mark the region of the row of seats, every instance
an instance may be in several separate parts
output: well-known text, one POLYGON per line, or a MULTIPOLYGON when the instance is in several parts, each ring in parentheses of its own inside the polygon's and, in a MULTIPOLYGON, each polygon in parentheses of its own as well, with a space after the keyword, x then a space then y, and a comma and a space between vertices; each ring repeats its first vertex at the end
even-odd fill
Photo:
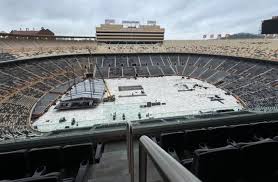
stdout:
POLYGON ((80 144, 62 146, 55 146, 40 148, 33 148, 29 150, 24 149, 20 150, 0 153, 0 170, 1 172, 0 176, 0 180, 14 180, 29 177, 52 173, 55 172, 61 173, 62 179, 71 178, 75 179, 76 177, 83 178, 88 170, 89 163, 93 163, 94 159, 95 149, 92 143, 84 143, 80 144))
POLYGON ((0 62, 3 61, 11 60, 15 59, 15 56, 12 55, 8 53, 0 53, 0 62))
POLYGON ((232 145, 228 145, 223 147, 208 149, 201 149, 195 150, 193 158, 193 162, 191 165, 191 171, 203 181, 206 182, 223 182, 221 181, 230 182, 242 181, 249 182, 260 182, 265 181, 270 182, 274 182, 278 180, 278 142, 274 140, 270 139, 265 139, 257 142, 240 143, 232 145))
MULTIPOLYGON (((233 174, 228 170, 237 170, 239 167, 249 165, 253 166, 253 162, 248 162, 249 158, 245 157, 245 153, 241 151, 244 151, 255 148, 251 151, 259 155, 256 151, 258 149, 262 156, 268 155, 268 146, 275 146, 272 150, 276 151, 278 158, 278 145, 276 141, 269 139, 263 140, 266 138, 272 138, 278 135, 278 121, 273 121, 271 122, 262 122, 247 124, 206 128, 192 130, 180 131, 169 133, 163 133, 160 137, 160 145, 165 150, 204 181, 230 181, 235 181, 232 176, 248 178, 252 177, 249 167, 246 169, 241 169, 237 174, 233 174), (229 179, 223 178, 229 173, 229 179), (243 172, 245 174, 240 174, 239 172, 243 172), (251 147, 255 145, 259 147, 251 147)), ((262 164, 267 164, 260 161, 258 161, 262 167, 262 164)), ((274 174, 275 171, 268 169, 266 171, 270 171, 274 174)), ((266 159, 273 154, 270 152, 266 159)), ((277 159, 273 158, 273 162, 277 159)), ((269 163, 272 160, 268 160, 269 163)), ((275 163, 269 164, 274 165, 275 163)))
POLYGON ((256 140, 259 138, 265 138, 269 137, 271 138, 278 135, 278 121, 273 121, 271 122, 262 122, 247 124, 243 124, 227 126, 204 128, 192 130, 181 131, 170 133, 165 133, 161 134, 160 141, 161 146, 166 150, 170 148, 174 148, 181 159, 186 158, 184 155, 188 155, 201 146, 214 147, 219 147, 224 146, 228 144, 232 141, 239 142, 248 142, 256 140), (187 150, 186 154, 183 152, 187 150))

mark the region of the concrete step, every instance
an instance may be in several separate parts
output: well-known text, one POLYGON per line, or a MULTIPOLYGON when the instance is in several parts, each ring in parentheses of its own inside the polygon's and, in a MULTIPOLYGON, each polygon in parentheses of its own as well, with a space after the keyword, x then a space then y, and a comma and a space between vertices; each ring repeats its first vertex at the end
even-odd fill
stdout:
POLYGON ((127 173, 127 175, 117 175, 113 176, 109 174, 107 176, 93 179, 87 181, 90 182, 130 182, 130 177, 127 173))
MULTIPOLYGON (((107 145, 106 144, 106 148, 110 148, 103 153, 99 163, 98 164, 94 164, 92 169, 91 172, 92 172, 91 177, 93 179, 97 179, 104 178, 105 180, 110 177, 108 176, 124 176, 128 175, 128 168, 127 153, 125 149, 125 148, 120 150, 120 149, 119 145, 118 148, 114 145, 109 145, 111 144, 107 145), (114 151, 110 150, 115 149, 114 151), (119 149, 117 151, 116 148, 119 149)), ((122 144, 117 143, 120 145, 122 144)))
POLYGON ((103 176, 107 176, 107 174, 111 175, 115 174, 116 175, 124 174, 128 174, 128 168, 127 161, 124 161, 120 163, 114 163, 114 162, 109 164, 103 165, 97 165, 93 166, 92 173, 92 177, 95 178, 103 176))
POLYGON ((118 182, 116 181, 123 182, 130 182, 130 178, 128 169, 127 152, 127 148, 126 143, 127 142, 123 141, 122 142, 106 143, 104 147, 104 151, 101 156, 100 161, 98 164, 94 164, 90 170, 90 174, 88 182, 118 182))
POLYGON ((114 152, 119 150, 123 151, 124 149, 126 152, 127 148, 127 142, 125 141, 121 141, 119 142, 109 143, 105 144, 104 149, 104 153, 109 152, 114 152))
POLYGON ((101 158, 100 161, 113 158, 114 159, 120 159, 124 160, 122 159, 127 159, 127 151, 125 150, 117 150, 119 151, 109 152, 105 152, 103 153, 101 158))
POLYGON ((126 159, 121 160, 123 159, 118 159, 116 160, 109 160, 103 161, 97 164, 96 165, 97 168, 104 168, 111 167, 115 166, 115 168, 118 164, 122 164, 124 168, 125 165, 127 168, 128 162, 126 159))

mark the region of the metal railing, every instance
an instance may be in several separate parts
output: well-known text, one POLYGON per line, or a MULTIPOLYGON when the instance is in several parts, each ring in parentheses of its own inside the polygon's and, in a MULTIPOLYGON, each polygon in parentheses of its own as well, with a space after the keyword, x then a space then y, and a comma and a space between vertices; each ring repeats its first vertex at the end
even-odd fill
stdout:
POLYGON ((149 156, 152 161, 155 165, 157 169, 164 181, 169 182, 201 182, 200 180, 178 162, 159 146, 147 136, 141 136, 139 142, 139 182, 146 182, 147 178, 147 156, 149 156))
MULTIPOLYGON (((126 129, 127 152, 129 172, 130 176, 130 182, 138 181, 135 179, 135 175, 134 168, 135 170, 134 147, 134 140, 143 135, 147 135, 151 134, 154 135, 158 135, 163 132, 170 132, 179 130, 194 129, 205 128, 210 127, 214 127, 226 125, 249 124, 255 122, 277 120, 278 116, 278 112, 276 113, 264 113, 260 114, 254 113, 246 113, 239 115, 241 116, 235 115, 231 115, 220 117, 215 118, 191 119, 185 120, 185 122, 181 122, 184 117, 175 118, 178 122, 160 122, 153 125, 144 124, 140 124, 137 122, 127 122, 126 129)), ((166 121, 173 118, 165 118, 166 121)))

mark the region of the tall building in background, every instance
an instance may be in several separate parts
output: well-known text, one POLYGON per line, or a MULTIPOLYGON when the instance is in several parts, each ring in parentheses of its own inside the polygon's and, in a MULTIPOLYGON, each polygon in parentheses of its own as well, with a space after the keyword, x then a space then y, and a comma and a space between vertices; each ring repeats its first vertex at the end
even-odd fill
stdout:
POLYGON ((108 19, 110 20, 105 20, 105 24, 102 24, 98 27, 96 27, 96 39, 98 42, 115 43, 155 43, 162 42, 164 39, 164 35, 165 29, 156 24, 156 21, 148 21, 147 24, 141 25, 139 21, 122 21, 122 24, 117 24, 116 25, 115 20, 108 19))
POLYGON ((273 16, 272 19, 264 20, 263 19, 262 25, 262 29, 261 33, 264 34, 278 34, 278 16, 273 16))

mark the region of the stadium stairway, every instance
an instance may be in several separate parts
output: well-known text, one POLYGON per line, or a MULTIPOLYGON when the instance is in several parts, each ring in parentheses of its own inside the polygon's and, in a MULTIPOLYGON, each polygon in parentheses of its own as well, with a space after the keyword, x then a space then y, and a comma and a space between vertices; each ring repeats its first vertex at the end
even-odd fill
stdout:
MULTIPOLYGON (((88 182, 113 182, 117 181, 122 182, 130 182, 130 175, 128 169, 127 148, 126 141, 122 141, 120 142, 116 142, 105 144, 103 153, 100 159, 99 163, 93 165, 90 173, 88 177, 88 182)), ((149 158, 148 160, 147 171, 147 177, 148 181, 153 182, 161 182, 163 181, 160 177, 153 164, 149 158)), ((134 182, 138 182, 139 162, 139 152, 138 143, 139 142, 135 141, 134 146, 134 169, 135 175, 134 182)))
POLYGON ((129 182, 130 178, 128 170, 127 149, 125 140, 121 142, 105 144, 104 149, 104 150, 100 159, 99 163, 96 164, 92 166, 91 174, 90 174, 88 182, 116 182, 114 181, 129 182))

